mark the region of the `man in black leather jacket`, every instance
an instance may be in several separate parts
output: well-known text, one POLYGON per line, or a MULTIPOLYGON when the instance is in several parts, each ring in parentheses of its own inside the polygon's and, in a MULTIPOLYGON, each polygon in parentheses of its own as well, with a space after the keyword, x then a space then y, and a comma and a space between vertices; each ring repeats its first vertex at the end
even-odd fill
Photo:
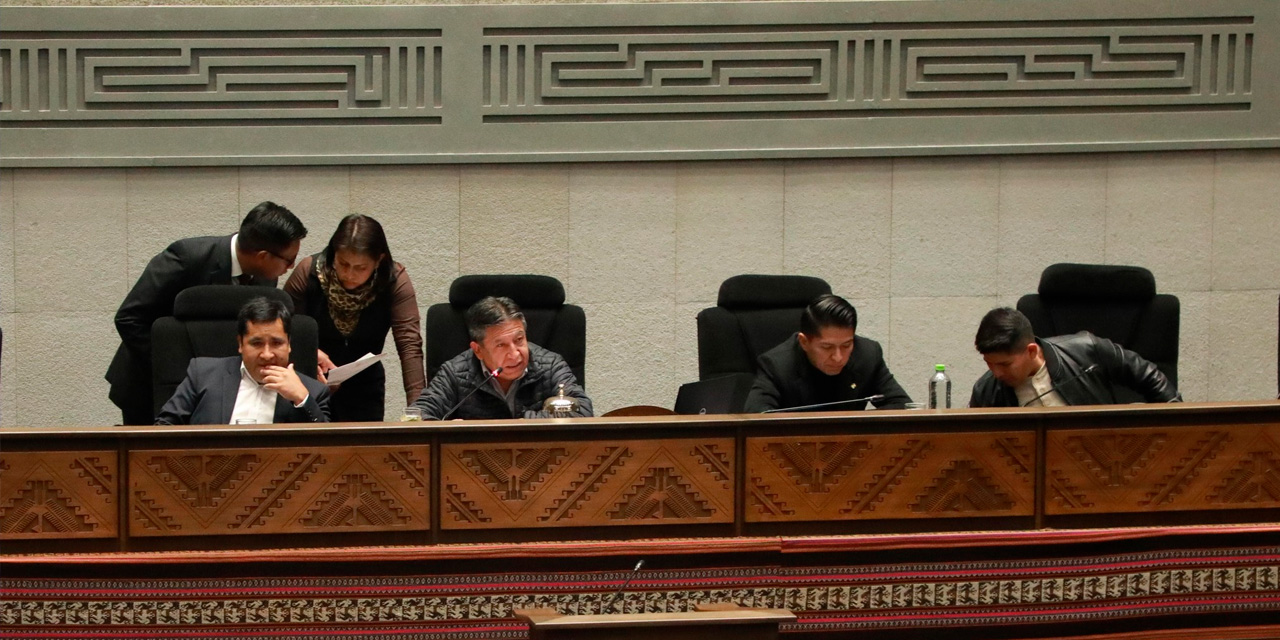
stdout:
POLYGON ((466 317, 471 340, 470 348, 441 366, 415 403, 422 411, 424 419, 439 420, 447 418, 481 419, 540 418, 551 416, 542 408, 546 399, 557 395, 562 384, 566 396, 578 399, 578 410, 573 416, 592 417, 592 404, 567 363, 560 355, 527 342, 525 317, 517 304, 507 297, 487 297, 475 303, 468 311, 466 317))
POLYGON ((1015 309, 999 308, 987 313, 980 324, 974 344, 990 369, 974 384, 970 407, 1000 407, 1117 404, 1116 387, 1128 387, 1149 402, 1181 401, 1181 397, 1172 383, 1151 362, 1111 341, 1086 332, 1049 338, 1035 338, 1029 319, 1015 309))

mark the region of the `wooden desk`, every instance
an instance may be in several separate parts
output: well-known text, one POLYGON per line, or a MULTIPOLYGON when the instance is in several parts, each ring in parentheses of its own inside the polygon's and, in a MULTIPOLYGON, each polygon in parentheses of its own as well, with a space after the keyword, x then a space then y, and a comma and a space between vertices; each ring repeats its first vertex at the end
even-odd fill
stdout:
POLYGON ((432 423, 170 427, 21 427, 0 429, 0 553, 221 549, 614 539, 780 536, 890 532, 962 531, 1280 521, 1280 401, 1044 409, 958 409, 945 412, 885 411, 784 415, 684 416, 432 423))

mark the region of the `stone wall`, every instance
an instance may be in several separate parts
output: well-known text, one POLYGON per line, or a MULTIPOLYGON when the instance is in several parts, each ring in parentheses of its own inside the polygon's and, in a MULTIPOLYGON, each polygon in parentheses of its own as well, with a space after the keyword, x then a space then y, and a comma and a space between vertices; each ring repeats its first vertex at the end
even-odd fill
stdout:
MULTIPOLYGON (((672 405, 678 384, 697 378, 695 313, 713 304, 719 282, 737 273, 795 273, 822 276, 860 309, 859 333, 883 342, 891 368, 909 392, 921 398, 933 363, 945 362, 953 372, 960 405, 984 366, 971 344, 977 321, 986 310, 1033 291, 1044 266, 1059 261, 1140 264, 1154 271, 1159 290, 1182 299, 1180 378, 1186 400, 1270 399, 1276 392, 1277 302, 1280 274, 1280 150, 1123 154, 732 162, 271 168, 6 169, 0 172, 0 324, 5 330, 0 418, 5 425, 111 424, 119 419, 102 378, 117 343, 111 316, 149 258, 175 238, 230 232, 251 206, 268 198, 292 208, 311 229, 303 253, 319 251, 342 215, 355 211, 378 217, 389 232, 393 252, 414 279, 421 309, 446 299, 449 282, 461 273, 540 272, 563 280, 569 300, 584 307, 588 317, 588 388, 600 412, 631 404, 672 405)), ((404 397, 393 391, 387 405, 396 411, 404 397)))

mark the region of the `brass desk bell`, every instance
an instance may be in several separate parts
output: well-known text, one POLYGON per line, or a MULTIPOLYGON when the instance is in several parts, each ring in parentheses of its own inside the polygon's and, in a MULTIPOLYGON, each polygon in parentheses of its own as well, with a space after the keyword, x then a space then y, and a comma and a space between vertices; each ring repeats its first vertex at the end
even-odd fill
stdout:
POLYGON ((579 407, 579 402, 576 398, 565 396, 564 383, 559 385, 558 395, 545 399, 543 410, 548 413, 551 417, 570 417, 578 411, 579 407))

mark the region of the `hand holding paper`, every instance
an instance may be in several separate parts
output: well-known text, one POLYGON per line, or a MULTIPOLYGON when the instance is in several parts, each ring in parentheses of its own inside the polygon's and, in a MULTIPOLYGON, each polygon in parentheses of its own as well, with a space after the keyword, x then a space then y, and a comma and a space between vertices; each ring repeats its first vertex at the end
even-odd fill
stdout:
POLYGON ((352 362, 332 369, 326 374, 327 384, 336 385, 341 383, 364 370, 375 363, 387 357, 387 354, 380 354, 376 355, 369 353, 352 362))

